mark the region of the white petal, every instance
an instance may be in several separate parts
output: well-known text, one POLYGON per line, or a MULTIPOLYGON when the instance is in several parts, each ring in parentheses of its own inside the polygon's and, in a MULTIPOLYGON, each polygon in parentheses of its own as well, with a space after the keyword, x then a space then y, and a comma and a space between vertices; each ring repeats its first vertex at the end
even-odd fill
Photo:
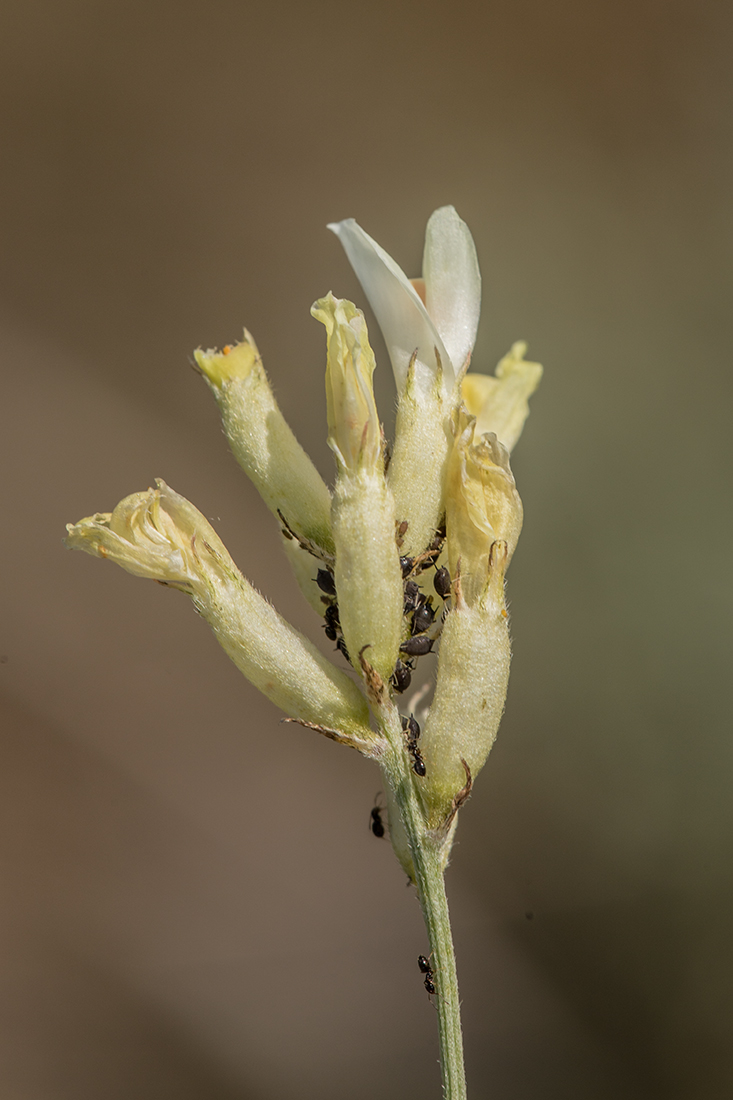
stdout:
POLYGON ((383 249, 361 229, 353 218, 327 226, 337 235, 362 286, 382 331, 390 356, 399 394, 404 390, 408 366, 412 356, 417 351, 417 377, 419 385, 429 386, 436 375, 436 349, 442 365, 445 391, 451 392, 455 379, 453 365, 438 331, 429 316, 420 298, 401 269, 383 249))
POLYGON ((452 206, 445 206, 435 211, 428 220, 423 261, 423 277, 425 281, 427 311, 438 331, 459 377, 465 367, 474 346, 480 313, 481 295, 481 278, 475 246, 470 231, 452 206))

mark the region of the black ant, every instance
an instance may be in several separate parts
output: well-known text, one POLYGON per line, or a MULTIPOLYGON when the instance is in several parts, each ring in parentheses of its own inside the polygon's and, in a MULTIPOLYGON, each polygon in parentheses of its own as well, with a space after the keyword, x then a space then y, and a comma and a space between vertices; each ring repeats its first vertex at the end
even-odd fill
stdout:
POLYGON ((434 976, 429 959, 422 954, 418 956, 418 966, 420 971, 424 976, 424 985, 429 995, 436 994, 436 988, 434 982, 434 976))
POLYGON ((426 767, 417 743, 420 736, 420 727, 413 715, 401 717, 402 728, 406 738, 406 747, 413 760, 413 769, 416 775, 423 778, 426 774, 426 767))
POLYGON ((418 747, 415 745, 410 749, 413 760, 413 770, 417 776, 422 778, 426 776, 426 766, 424 760, 418 747))
POLYGON ((370 818, 369 827, 373 835, 378 838, 383 838, 385 835, 385 826, 381 814, 382 808, 377 800, 370 813, 370 818))

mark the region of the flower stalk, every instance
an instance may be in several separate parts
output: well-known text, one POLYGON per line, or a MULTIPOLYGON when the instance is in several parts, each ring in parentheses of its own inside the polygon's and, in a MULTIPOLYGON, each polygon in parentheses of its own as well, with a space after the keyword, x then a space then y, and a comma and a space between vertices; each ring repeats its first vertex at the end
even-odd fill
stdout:
POLYGON ((522 527, 522 509, 508 457, 520 436, 542 368, 524 360, 525 344, 516 343, 492 376, 467 374, 479 319, 481 280, 471 233, 452 207, 443 207, 428 220, 421 278, 409 280, 390 256, 352 220, 333 225, 381 326, 393 368, 399 404, 390 462, 371 384, 376 363, 361 310, 330 293, 313 304, 312 315, 325 326, 328 439, 337 466, 333 489, 328 489, 281 414, 252 336, 221 350, 196 351, 196 365, 215 396, 232 452, 279 523, 286 552, 302 590, 339 655, 332 660, 293 627, 244 579, 214 530, 197 508, 162 482, 122 500, 111 513, 99 513, 68 526, 67 544, 186 593, 242 674, 292 719, 378 762, 385 782, 390 841, 421 903, 431 954, 419 958, 425 986, 437 1009, 444 1097, 461 1100, 466 1096, 456 967, 443 877, 460 814, 495 739, 504 707, 510 664, 509 622, 504 595, 505 575, 522 527), (439 652, 432 704, 421 709, 403 699, 423 657, 439 652))

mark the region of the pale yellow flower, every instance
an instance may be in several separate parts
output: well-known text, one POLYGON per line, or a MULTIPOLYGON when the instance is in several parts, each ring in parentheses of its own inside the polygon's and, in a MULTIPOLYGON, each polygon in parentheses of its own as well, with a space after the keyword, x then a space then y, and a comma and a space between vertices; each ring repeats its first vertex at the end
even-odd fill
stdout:
POLYGON ((465 405, 469 413, 476 417, 476 435, 493 432, 510 453, 521 433, 529 412, 528 400, 539 384, 544 369, 537 363, 525 361, 527 346, 525 342, 515 342, 508 354, 499 363, 493 376, 474 373, 469 373, 462 379, 461 394, 465 405))
POLYGON ((328 441, 340 467, 353 471, 359 468, 376 468, 382 465, 382 447, 381 432, 372 383, 375 362, 363 313, 347 300, 337 299, 330 293, 311 307, 312 316, 324 324, 327 334, 327 362, 326 379, 327 413, 329 432, 328 441))
POLYGON ((67 527, 67 545, 113 561, 134 575, 153 579, 190 594, 200 615, 208 622, 225 651, 246 677, 291 717, 340 732, 358 747, 367 748, 372 740, 367 703, 357 685, 318 651, 310 641, 288 624, 242 576, 213 528, 194 506, 160 480, 156 488, 131 495, 119 503, 112 513, 94 515, 67 527))
POLYGON ((493 434, 477 435, 476 420, 461 409, 458 415, 455 440, 449 461, 446 500, 446 521, 449 561, 452 576, 460 575, 461 592, 465 602, 472 606, 482 594, 488 581, 489 559, 493 543, 500 540, 507 544, 506 565, 511 560, 521 529, 523 515, 521 502, 510 467, 508 452, 493 434))

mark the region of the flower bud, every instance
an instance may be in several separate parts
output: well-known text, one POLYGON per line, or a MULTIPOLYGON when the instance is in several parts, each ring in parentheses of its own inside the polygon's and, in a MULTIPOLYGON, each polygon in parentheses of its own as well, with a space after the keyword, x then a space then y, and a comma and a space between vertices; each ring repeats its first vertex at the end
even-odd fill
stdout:
POLYGON ((460 575, 461 599, 470 606, 476 605, 488 582, 489 558, 492 546, 498 539, 507 543, 507 565, 513 553, 521 530, 523 514, 521 502, 510 467, 508 453, 493 434, 476 435, 476 420, 462 408, 458 412, 455 440, 448 464, 446 499, 446 520, 448 551, 451 576, 460 575))
POLYGON ((329 295, 315 303, 311 314, 323 323, 327 332, 327 383, 329 443, 336 457, 338 474, 334 490, 331 523, 335 548, 334 575, 342 633, 353 665, 360 670, 359 654, 368 646, 367 660, 386 682, 397 659, 403 624, 403 590, 399 554, 396 544, 394 499, 384 480, 381 433, 372 387, 374 360, 363 315, 350 302, 329 295))
POLYGON ((446 467, 452 444, 450 429, 451 401, 445 396, 440 370, 436 374, 431 387, 416 384, 415 363, 408 370, 404 389, 400 396, 397 413, 394 449, 388 472, 388 480, 395 499, 395 512, 398 522, 407 521, 401 553, 414 556, 424 551, 433 539, 445 513, 445 491, 446 467))
POLYGON ((389 482, 394 495, 398 522, 407 524, 403 545, 404 554, 418 555, 430 544, 443 520, 446 461, 452 445, 451 418, 459 396, 457 384, 470 360, 480 313, 481 278, 471 233, 451 205, 436 210, 427 223, 422 278, 409 281, 397 263, 352 218, 329 226, 339 238, 372 306, 386 343, 397 385, 398 401, 394 448, 389 470, 389 482))
POLYGON ((124 498, 111 514, 97 514, 68 527, 67 545, 113 561, 135 575, 150 578, 188 593, 222 646, 243 674, 260 690, 291 717, 365 740, 372 738, 367 703, 359 687, 282 618, 268 602, 242 577, 215 531, 195 507, 159 480, 156 488, 124 498))
POLYGON ((197 366, 212 390, 220 409, 224 430, 236 460, 251 480, 273 514, 280 512, 294 531, 329 553, 333 550, 330 528, 330 492, 309 457, 297 441, 276 402, 255 344, 250 334, 245 330, 243 341, 220 351, 198 349, 194 354, 197 366))
POLYGON ((339 469, 353 472, 360 468, 376 470, 383 467, 381 430, 372 387, 372 377, 375 366, 374 354, 370 345, 364 315, 348 300, 336 298, 330 293, 311 307, 312 316, 323 323, 327 332, 327 361, 326 384, 329 445, 335 454, 339 469))
POLYGON ((370 648, 364 656, 386 682, 391 675, 398 657, 403 628, 403 582, 395 536, 395 514, 393 497, 381 474, 360 469, 356 474, 338 477, 334 488, 332 526, 336 551, 334 574, 341 627, 352 663, 360 670, 359 655, 365 646, 370 648))
POLYGON ((488 579, 481 597, 472 607, 459 598, 446 616, 441 637, 436 691, 420 741, 427 774, 421 789, 427 807, 430 827, 438 829, 449 818, 456 805, 455 800, 468 778, 464 762, 473 781, 482 767, 494 742, 504 708, 510 665, 510 645, 507 614, 504 599, 504 573, 507 561, 507 547, 504 541, 493 542, 488 565, 488 579))
POLYGON ((477 418, 476 434, 493 433, 510 453, 520 436, 529 412, 528 400, 539 384, 543 370, 541 364, 524 361, 527 344, 521 341, 515 343, 508 354, 499 362, 494 376, 470 373, 465 376, 461 385, 461 393, 468 412, 477 418))

